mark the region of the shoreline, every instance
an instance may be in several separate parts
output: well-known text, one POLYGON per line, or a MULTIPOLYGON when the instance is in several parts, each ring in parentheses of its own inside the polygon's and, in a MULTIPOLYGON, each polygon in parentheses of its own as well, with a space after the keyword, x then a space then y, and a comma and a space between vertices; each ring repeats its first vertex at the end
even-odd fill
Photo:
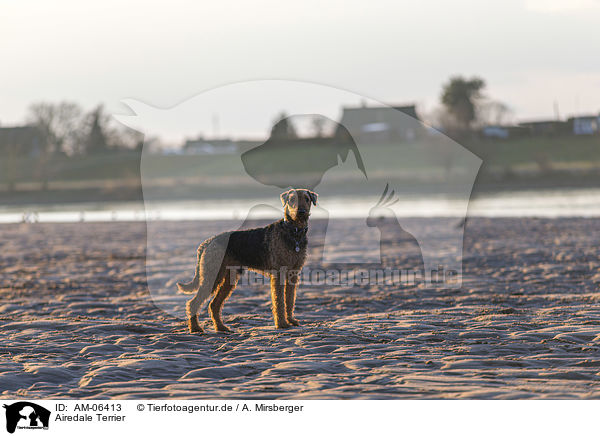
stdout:
MULTIPOLYGON (((93 202, 44 205, 45 204, 14 206, 6 205, 0 209, 0 223, 37 222, 55 223, 62 222, 124 222, 147 221, 179 221, 244 220, 247 216, 251 219, 275 219, 281 216, 278 206, 270 199, 235 198, 227 199, 220 198, 212 200, 177 200, 162 202, 156 201, 146 204, 142 202, 93 202)), ((582 189, 506 192, 472 195, 467 210, 467 217, 543 217, 548 218, 571 217, 600 217, 600 187, 582 189)), ((392 212, 399 218, 464 218, 464 203, 459 199, 443 196, 398 196, 392 212)), ((323 200, 313 211, 313 219, 327 219, 331 216, 341 219, 364 219, 370 216, 378 198, 371 196, 342 196, 335 197, 323 196, 323 200)))
MULTIPOLYGON (((9 206, 20 206, 87 203, 122 203, 143 201, 143 191, 140 177, 132 179, 122 180, 104 180, 73 182, 74 187, 70 188, 67 182, 50 182, 48 189, 36 189, 34 184, 27 183, 25 188, 19 189, 20 184, 13 190, 0 189, 0 203, 9 206)), ((548 171, 543 174, 537 173, 480 173, 473 186, 472 192, 474 196, 513 192, 536 191, 543 192, 556 190, 592 189, 600 186, 600 170, 576 170, 562 169, 548 171)), ((173 180, 164 185, 160 183, 152 187, 153 198, 158 201, 190 201, 197 198, 198 183, 189 183, 183 178, 178 186, 173 180)), ((245 195, 244 186, 234 184, 223 189, 213 186, 206 186, 202 191, 203 196, 208 199, 234 199, 245 195)), ((429 189, 426 184, 419 187, 419 192, 415 191, 413 195, 435 195, 440 187, 432 183, 429 189)), ((391 178, 407 188, 407 193, 411 192, 410 187, 417 188, 410 179, 391 178)), ((355 190, 346 192, 342 185, 335 191, 341 196, 351 196, 355 194, 355 190)))

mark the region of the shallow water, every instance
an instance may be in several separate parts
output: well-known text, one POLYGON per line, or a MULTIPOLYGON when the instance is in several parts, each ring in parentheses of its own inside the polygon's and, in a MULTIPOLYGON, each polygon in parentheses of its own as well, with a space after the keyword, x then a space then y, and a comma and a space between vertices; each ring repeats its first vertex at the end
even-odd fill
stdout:
MULTIPOLYGON (((281 213, 271 199, 228 199, 224 200, 179 201, 156 203, 146 210, 142 202, 60 204, 56 205, 5 207, 0 209, 0 223, 35 222, 96 222, 162 220, 172 221, 189 220, 244 219, 252 208, 251 217, 256 219, 265 218, 278 218, 281 213), (256 208, 257 204, 265 206, 256 208)), ((600 189, 594 188, 581 189, 507 192, 481 195, 471 199, 468 211, 469 216, 478 217, 593 217, 600 216, 600 189)), ((462 217, 463 203, 449 197, 431 195, 427 196, 400 197, 394 208, 395 216, 420 217, 462 217)), ((327 210, 316 206, 313 211, 313 218, 323 218, 331 215, 344 218, 366 218, 379 199, 375 197, 340 197, 327 199, 327 210)))

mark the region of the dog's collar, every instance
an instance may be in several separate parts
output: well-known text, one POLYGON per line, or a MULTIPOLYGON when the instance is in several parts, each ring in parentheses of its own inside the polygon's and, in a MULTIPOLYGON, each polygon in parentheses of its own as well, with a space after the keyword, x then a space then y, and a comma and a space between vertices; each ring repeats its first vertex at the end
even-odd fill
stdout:
POLYGON ((287 210, 286 210, 284 215, 283 222, 284 226, 289 230, 292 230, 294 234, 306 233, 308 229, 308 222, 305 227, 298 227, 294 225, 294 222, 287 212, 287 210))
POLYGON ((291 234, 291 238, 293 241, 295 246, 294 248, 297 253, 301 250, 300 244, 306 241, 306 234, 308 230, 308 225, 304 227, 299 227, 295 226, 292 222, 286 219, 282 219, 282 226, 291 234))
POLYGON ((284 218, 283 222, 284 226, 289 230, 290 230, 296 235, 302 235, 307 233, 308 229, 308 225, 304 227, 299 227, 295 226, 292 222, 284 218))

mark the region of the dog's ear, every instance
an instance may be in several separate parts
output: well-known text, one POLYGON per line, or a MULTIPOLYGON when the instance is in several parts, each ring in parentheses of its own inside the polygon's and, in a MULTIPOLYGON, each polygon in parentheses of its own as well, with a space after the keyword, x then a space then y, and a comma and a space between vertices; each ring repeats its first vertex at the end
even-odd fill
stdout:
POLYGON ((281 201, 283 206, 285 206, 289 200, 289 196, 291 192, 291 190, 289 190, 287 191, 282 193, 280 196, 281 201))
POLYGON ((312 203, 315 205, 317 204, 318 194, 309 190, 310 191, 307 191, 312 203))

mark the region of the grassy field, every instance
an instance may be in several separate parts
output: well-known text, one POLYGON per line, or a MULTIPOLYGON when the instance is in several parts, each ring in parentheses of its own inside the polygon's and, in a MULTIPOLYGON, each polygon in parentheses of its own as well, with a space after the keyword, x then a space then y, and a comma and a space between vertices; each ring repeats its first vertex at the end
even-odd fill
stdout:
MULTIPOLYGON (((5 202, 52 201, 53 196, 59 201, 84 198, 97 201, 126 199, 133 200, 140 198, 140 152, 129 152, 83 157, 54 157, 45 162, 30 158, 3 158, 0 176, 0 199, 5 202)), ((600 181, 600 136, 541 137, 504 140, 469 141, 462 145, 484 160, 478 179, 478 189, 518 189, 520 184, 532 184, 539 187, 550 186, 597 186, 600 181)), ((240 169, 239 155, 144 155, 142 163, 144 182, 150 181, 169 190, 178 185, 182 197, 187 195, 185 185, 196 185, 200 183, 212 186, 218 196, 219 186, 243 190, 245 174, 240 169)), ((367 157, 369 178, 402 180, 405 185, 414 179, 416 174, 428 174, 434 177, 434 171, 439 171, 446 157, 437 151, 435 143, 416 142, 411 144, 381 144, 361 147, 361 152, 367 157)), ((307 168, 325 158, 319 145, 308 144, 295 154, 284 148, 270 152, 266 170, 284 176, 293 168, 307 168)), ((335 169, 342 184, 344 173, 355 171, 355 167, 335 169)), ((460 167, 461 162, 453 161, 452 165, 460 167)))
POLYGON ((485 166, 492 170, 499 168, 517 170, 521 168, 536 168, 543 171, 552 168, 579 168, 583 169, 600 168, 600 136, 565 136, 561 137, 540 137, 516 139, 508 141, 498 140, 467 143, 465 146, 483 159, 485 166))

